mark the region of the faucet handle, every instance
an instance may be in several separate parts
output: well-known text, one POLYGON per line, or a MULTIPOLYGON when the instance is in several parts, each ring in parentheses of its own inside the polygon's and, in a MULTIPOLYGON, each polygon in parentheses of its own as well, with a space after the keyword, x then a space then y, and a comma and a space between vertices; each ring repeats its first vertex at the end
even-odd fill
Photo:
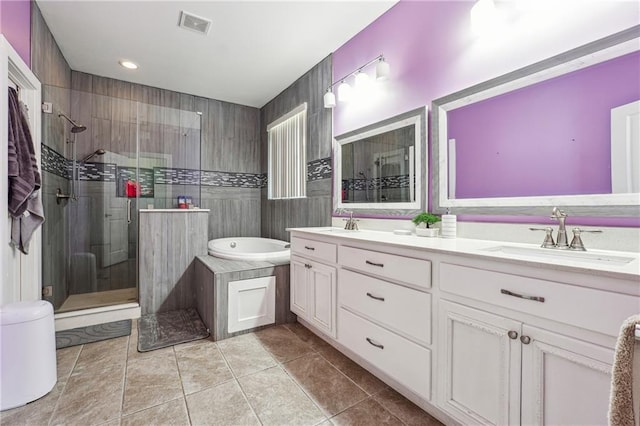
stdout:
POLYGON ((565 218, 568 216, 567 215, 564 210, 558 209, 557 207, 553 207, 553 209, 550 218, 553 219, 565 218))
POLYGON ((570 249, 582 251, 586 251, 582 240, 580 235, 584 232, 591 233, 602 233, 602 230, 585 230, 577 227, 572 230, 574 235, 569 247, 570 249))
POLYGON ((530 227, 529 229, 533 231, 545 231, 546 233, 545 238, 541 246, 543 248, 552 248, 556 245, 553 239, 552 232, 553 234, 553 229, 550 227, 540 228, 530 227))

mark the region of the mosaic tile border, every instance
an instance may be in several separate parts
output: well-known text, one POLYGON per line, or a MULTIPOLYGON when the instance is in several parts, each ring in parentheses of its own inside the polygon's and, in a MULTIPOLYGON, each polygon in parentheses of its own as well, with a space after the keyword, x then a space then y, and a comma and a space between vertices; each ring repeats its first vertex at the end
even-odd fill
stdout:
POLYGON ((330 157, 311 161, 307 163, 307 181, 309 182, 323 179, 332 178, 332 158, 330 157))
POLYGON ((207 171, 202 171, 200 184, 204 186, 225 187, 248 188, 262 188, 266 186, 267 178, 265 174, 242 173, 207 171))
POLYGON ((41 144, 41 162, 42 170, 46 171, 66 179, 70 179, 70 176, 68 164, 68 160, 64 156, 45 144, 41 144))
POLYGON ((262 174, 235 172, 226 172, 202 170, 173 168, 154 168, 154 178, 155 184, 172 185, 198 185, 216 187, 255 188, 261 188, 266 186, 266 175, 262 174))
POLYGON ((346 179, 342 181, 342 189, 355 190, 355 191, 369 189, 406 188, 410 187, 410 180, 409 175, 400 175, 396 176, 391 176, 382 178, 360 179, 346 179))
MULTIPOLYGON (((81 181, 116 182, 117 165, 112 163, 107 163, 77 162, 78 179, 81 181)), ((72 162, 71 160, 68 161, 70 173, 71 175, 72 162)))
MULTIPOLYGON (((139 180, 143 196, 152 197, 154 185, 198 185, 216 187, 251 188, 263 188, 267 186, 267 178, 266 174, 235 172, 227 172, 191 169, 158 167, 151 169, 141 169, 139 180)), ((136 168, 126 167, 120 167, 112 163, 86 163, 78 162, 79 180, 86 181, 119 182, 123 179, 128 180, 133 177, 132 171, 136 168)), ((42 167, 44 171, 50 172, 67 179, 71 179, 72 160, 67 159, 62 155, 46 145, 42 143, 42 167)), ((332 177, 332 161, 331 157, 307 162, 307 181, 311 182, 332 177)), ((401 186, 388 186, 392 187, 403 187, 401 186)))

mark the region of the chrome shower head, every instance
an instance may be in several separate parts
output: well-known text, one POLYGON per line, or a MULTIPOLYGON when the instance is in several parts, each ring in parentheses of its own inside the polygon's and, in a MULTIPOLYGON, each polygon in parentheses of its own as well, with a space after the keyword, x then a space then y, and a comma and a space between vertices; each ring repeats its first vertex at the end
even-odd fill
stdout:
POLYGON ((87 127, 79 124, 74 121, 66 115, 63 113, 57 114, 59 115, 57 116, 65 118, 72 126, 71 131, 73 133, 80 133, 88 129, 87 128, 87 127))
POLYGON ((97 155, 100 156, 105 154, 106 152, 107 151, 103 149, 99 149, 88 155, 81 160, 81 162, 86 162, 90 159, 97 155))

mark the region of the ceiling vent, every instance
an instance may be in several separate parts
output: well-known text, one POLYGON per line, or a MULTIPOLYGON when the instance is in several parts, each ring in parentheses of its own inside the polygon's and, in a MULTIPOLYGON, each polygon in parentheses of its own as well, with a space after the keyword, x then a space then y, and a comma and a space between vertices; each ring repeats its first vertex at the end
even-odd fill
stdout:
POLYGON ((185 11, 181 11, 179 22, 179 27, 180 27, 206 35, 209 31, 211 27, 212 21, 208 19, 201 17, 185 11))

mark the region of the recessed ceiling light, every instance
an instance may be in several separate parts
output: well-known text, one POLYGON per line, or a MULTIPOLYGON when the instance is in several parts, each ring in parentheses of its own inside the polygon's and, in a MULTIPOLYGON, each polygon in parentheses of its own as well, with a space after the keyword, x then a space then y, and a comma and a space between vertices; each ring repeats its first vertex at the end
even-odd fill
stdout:
POLYGON ((137 69, 138 67, 138 65, 130 61, 126 60, 120 60, 119 63, 122 67, 129 69, 137 69))

